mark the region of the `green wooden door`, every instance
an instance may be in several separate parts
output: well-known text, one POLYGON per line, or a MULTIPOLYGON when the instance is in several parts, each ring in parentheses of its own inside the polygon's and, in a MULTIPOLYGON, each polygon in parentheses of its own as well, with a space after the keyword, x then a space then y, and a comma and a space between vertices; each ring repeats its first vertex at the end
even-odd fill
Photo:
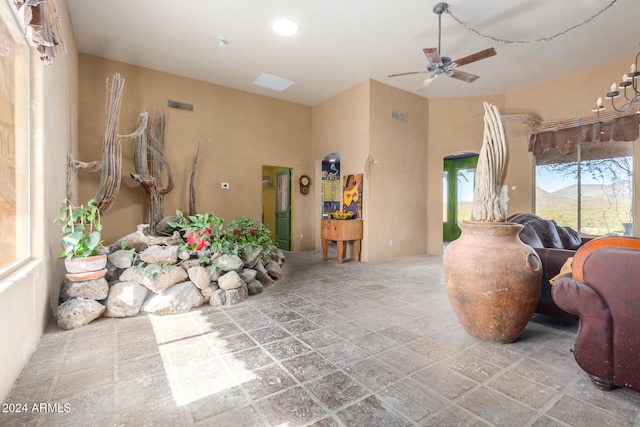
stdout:
POLYGON ((448 159, 444 159, 443 190, 443 238, 444 242, 456 240, 462 232, 458 226, 458 221, 471 219, 471 211, 475 170, 478 159, 478 155, 474 155, 467 157, 448 159))
POLYGON ((291 196, 290 183, 291 171, 288 169, 276 173, 276 224, 275 228, 276 240, 276 246, 281 249, 286 250, 291 250, 291 196))

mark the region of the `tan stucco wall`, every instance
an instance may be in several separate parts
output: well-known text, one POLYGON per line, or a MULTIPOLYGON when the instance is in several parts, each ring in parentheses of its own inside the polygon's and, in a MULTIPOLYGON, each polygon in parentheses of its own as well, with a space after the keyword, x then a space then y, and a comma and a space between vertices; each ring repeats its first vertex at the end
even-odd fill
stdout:
MULTIPOLYGON (((428 200, 432 189, 426 185, 428 174, 428 149, 429 103, 427 99, 410 92, 402 91, 376 81, 371 81, 370 128, 370 146, 369 151, 374 161, 370 166, 368 185, 368 199, 367 220, 364 225, 368 230, 369 260, 378 260, 427 253, 428 228, 427 213, 428 200), (390 117, 393 111, 407 115, 405 122, 390 117)), ((359 159, 359 167, 363 168, 366 156, 359 159)))
MULTIPOLYGON (((426 235, 427 231, 426 210, 428 192, 426 186, 428 101, 424 98, 383 84, 373 80, 367 80, 313 108, 313 151, 316 161, 316 176, 320 177, 320 162, 328 152, 339 152, 341 157, 341 177, 351 174, 363 174, 363 236, 361 256, 363 262, 426 253, 426 235), (406 114, 407 121, 399 121, 391 118, 392 111, 406 114), (416 234, 424 237, 416 240, 416 234), (367 162, 370 155, 373 162, 367 162)), ((319 185, 316 189, 316 212, 321 213, 319 185)), ((316 249, 320 249, 319 224, 317 220, 316 231, 317 240, 316 249)))
POLYGON ((442 254, 443 231, 442 204, 443 197, 442 188, 442 182, 444 159, 447 155, 460 152, 471 152, 478 153, 482 144, 483 134, 483 101, 495 104, 502 112, 505 98, 501 96, 479 97, 434 99, 429 99, 428 132, 428 154, 427 179, 429 191, 428 204, 428 254, 442 254))
MULTIPOLYGON (((362 173, 364 162, 368 154, 369 144, 369 115, 370 93, 369 81, 365 81, 313 107, 312 114, 312 155, 315 162, 315 172, 310 194, 314 202, 313 213, 315 250, 321 249, 320 230, 320 221, 322 209, 321 202, 321 161, 328 153, 335 152, 340 154, 340 166, 341 180, 344 175, 362 173)), ((362 244, 361 259, 366 262, 369 258, 368 237, 365 229, 362 244)), ((363 218, 368 218, 367 183, 365 180, 363 190, 363 218)), ((351 256, 351 248, 348 248, 348 256, 351 256)))
MULTIPOLYGON (((124 93, 120 121, 120 133, 124 134, 133 131, 138 114, 144 111, 156 114, 166 112, 167 118, 165 148, 175 174, 176 186, 165 198, 164 215, 171 215, 178 209, 188 212, 190 163, 200 141, 204 142, 204 150, 198 161, 196 181, 196 211, 201 212, 212 212, 228 221, 244 216, 256 219, 262 218, 262 165, 274 165, 293 169, 292 182, 292 236, 311 236, 311 198, 300 194, 297 185, 299 175, 313 173, 313 163, 311 153, 311 107, 239 91, 173 75, 92 56, 81 54, 79 59, 80 75, 80 96, 79 157, 83 161, 99 160, 104 127, 105 81, 118 71, 125 80, 124 93), (193 112, 165 108, 169 99, 193 105, 193 112), (229 183, 230 190, 220 190, 221 182, 229 183)), ((133 140, 123 140, 122 182, 115 204, 103 217, 105 244, 136 230, 136 225, 145 222, 144 190, 128 176, 133 169, 133 140)), ((79 180, 80 200, 87 200, 95 195, 100 181, 99 174, 82 174, 79 180)), ((313 249, 313 240, 296 238, 292 243, 295 250, 313 249)))
POLYGON ((56 258, 60 250, 60 227, 52 223, 65 196, 66 158, 67 152, 75 147, 77 131, 77 112, 78 78, 77 51, 70 22, 66 0, 57 0, 57 7, 63 25, 67 54, 58 51, 58 57, 54 64, 46 66, 42 64, 36 51, 32 49, 31 79, 34 83, 31 89, 31 104, 32 116, 31 133, 32 161, 31 168, 30 223, 32 255, 30 261, 0 280, 0 335, 2 341, 0 355, 0 401, 4 401, 17 377, 37 345, 57 306, 59 291, 64 272, 63 262, 56 258))

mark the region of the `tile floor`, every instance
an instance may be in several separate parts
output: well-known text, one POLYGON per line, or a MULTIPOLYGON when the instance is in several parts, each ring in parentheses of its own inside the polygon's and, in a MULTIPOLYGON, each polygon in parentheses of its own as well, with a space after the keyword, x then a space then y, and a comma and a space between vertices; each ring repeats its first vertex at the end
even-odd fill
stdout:
POLYGON ((183 315, 160 317, 143 315, 126 319, 101 319, 74 331, 61 331, 52 323, 3 405, 3 410, 27 409, 22 413, 0 413, 1 426, 290 426, 456 426, 640 426, 640 394, 621 388, 607 393, 595 389, 569 353, 576 328, 535 316, 517 342, 503 345, 478 341, 464 332, 449 306, 442 280, 441 257, 418 256, 381 262, 337 264, 335 256, 324 263, 319 252, 289 253, 284 269, 285 277, 264 292, 236 306, 222 309, 206 305, 183 315))

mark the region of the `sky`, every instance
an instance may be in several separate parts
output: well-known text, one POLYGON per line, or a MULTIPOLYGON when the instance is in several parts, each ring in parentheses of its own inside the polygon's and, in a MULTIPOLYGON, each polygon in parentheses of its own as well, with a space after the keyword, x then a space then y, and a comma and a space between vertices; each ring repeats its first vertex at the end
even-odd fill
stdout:
MULTIPOLYGON (((535 185, 547 192, 554 192, 573 185, 577 184, 577 179, 573 177, 566 177, 559 173, 555 173, 541 168, 536 172, 535 181, 535 185)), ((458 182, 459 201, 472 201, 473 197, 473 171, 460 170, 459 173, 467 178, 467 180, 460 178, 458 182)), ((583 185, 590 184, 600 184, 601 182, 593 178, 588 174, 583 174, 581 182, 583 185)), ((444 192, 446 198, 446 189, 444 192)), ((604 182, 608 184, 609 182, 604 182)))

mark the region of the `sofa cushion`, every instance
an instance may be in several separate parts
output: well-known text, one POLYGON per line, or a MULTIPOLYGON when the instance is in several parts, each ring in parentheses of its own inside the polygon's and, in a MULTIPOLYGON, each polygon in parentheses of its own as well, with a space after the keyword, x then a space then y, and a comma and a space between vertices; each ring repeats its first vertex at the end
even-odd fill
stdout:
POLYGON ((535 229, 529 224, 524 224, 524 228, 520 232, 519 236, 522 242, 528 245, 533 248, 545 248, 535 229))
POLYGON ((528 224, 534 229, 542 243, 544 248, 549 248, 564 249, 563 244, 558 233, 556 224, 550 220, 538 219, 529 221, 528 224))
POLYGON ((564 227, 556 225, 557 231, 561 241, 564 249, 571 249, 575 250, 581 246, 582 242, 581 238, 578 232, 569 227, 564 227))
POLYGON ((582 242, 578 232, 569 227, 560 226, 553 220, 544 219, 534 214, 528 214, 524 213, 511 216, 507 221, 525 225, 520 234, 521 241, 534 248, 566 249, 575 250, 581 246, 582 242))

